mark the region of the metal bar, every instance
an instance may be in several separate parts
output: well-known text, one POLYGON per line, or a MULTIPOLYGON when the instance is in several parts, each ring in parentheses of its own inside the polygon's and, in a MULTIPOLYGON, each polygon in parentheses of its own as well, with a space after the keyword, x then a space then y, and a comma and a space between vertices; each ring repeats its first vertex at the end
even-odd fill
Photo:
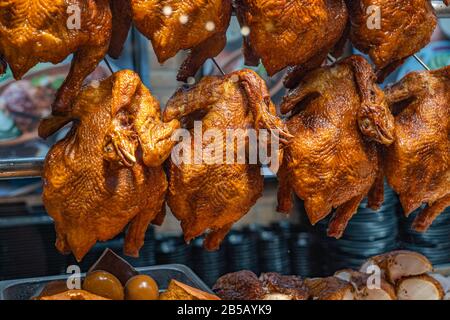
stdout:
POLYGON ((443 2, 444 1, 431 1, 434 8, 438 17, 441 18, 450 18, 450 6, 446 6, 443 2))
POLYGON ((211 58, 213 62, 219 71, 224 77, 225 73, 221 67, 218 63, 215 58, 211 58))
POLYGON ((44 162, 44 158, 23 158, 25 159, 0 160, 0 179, 6 179, 29 178, 34 178, 41 177, 44 162))
POLYGON ((105 56, 104 61, 108 68, 111 73, 111 74, 115 74, 114 73, 113 69, 110 63, 106 57, 105 56))
POLYGON ((429 71, 431 70, 425 62, 421 59, 419 57, 417 54, 415 54, 413 55, 417 62, 422 65, 422 66, 425 70, 429 71))
POLYGON ((330 64, 334 64, 337 60, 335 57, 330 54, 328 54, 327 57, 327 59, 330 64))

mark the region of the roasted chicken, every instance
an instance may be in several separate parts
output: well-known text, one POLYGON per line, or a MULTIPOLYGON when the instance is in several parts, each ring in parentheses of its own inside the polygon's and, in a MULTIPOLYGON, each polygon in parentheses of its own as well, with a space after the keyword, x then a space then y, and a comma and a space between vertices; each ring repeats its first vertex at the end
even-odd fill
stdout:
POLYGON ((326 278, 320 278, 306 279, 305 283, 310 292, 311 298, 314 300, 355 300, 355 297, 353 293, 353 288, 352 284, 346 281, 340 279, 336 277, 328 277, 326 278))
MULTIPOLYGON (((108 50, 110 43, 112 23, 112 15, 109 0, 39 0, 0 0, 0 55, 9 65, 15 78, 19 79, 30 69, 39 62, 46 62, 59 63, 74 52, 71 69, 65 81, 59 91, 53 105, 53 114, 60 114, 68 112, 86 77, 93 72, 108 50)), ((5 68, 0 67, 0 72, 5 68)))
POLYGON ((181 50, 190 50, 188 57, 181 67, 178 76, 178 81, 185 81, 189 77, 194 76, 206 60, 217 56, 224 48, 226 44, 226 31, 230 22, 232 5, 230 0, 198 0, 194 1, 166 0, 149 1, 145 0, 131 0, 134 25, 151 41, 159 62, 163 63, 168 59, 174 56, 181 50))
POLYGON ((289 75, 286 81, 286 86, 291 88, 298 82, 298 78, 307 71, 320 66, 334 46, 341 38, 347 24, 347 11, 344 0, 290 0, 274 1, 252 0, 236 0, 236 11, 242 27, 249 28, 250 33, 244 40, 244 53, 247 65, 258 65, 260 58, 270 76, 290 66, 295 67, 289 75))
POLYGON ((301 278, 294 276, 287 276, 274 273, 269 273, 263 274, 258 278, 252 271, 240 271, 233 273, 227 274, 218 279, 213 289, 222 299, 227 300, 307 300, 309 297, 309 291, 301 278))
POLYGON ((414 229, 418 231, 426 231, 436 217, 450 205, 450 66, 442 69, 429 72, 416 72, 408 74, 403 80, 386 90, 387 100, 395 115, 395 142, 388 148, 384 162, 386 175, 389 183, 398 194, 406 216, 421 207, 424 203, 428 205, 417 217, 413 225, 414 229))
MULTIPOLYGON (((283 122, 276 116, 276 111, 264 82, 257 74, 246 69, 221 77, 205 77, 196 85, 188 89, 180 89, 169 101, 164 112, 163 118, 166 122, 176 119, 183 120, 184 128, 190 130, 174 151, 174 155, 183 154, 176 164, 171 158, 169 165, 169 182, 168 205, 181 224, 187 242, 209 230, 204 246, 211 251, 217 248, 234 223, 244 216, 261 196, 263 188, 263 180, 259 159, 253 163, 248 154, 250 144, 245 137, 249 137, 252 129, 256 129, 255 140, 258 136, 259 129, 265 129, 274 134, 279 133, 282 142, 289 136, 285 131, 283 122), (227 147, 226 136, 231 137, 233 143, 231 150, 227 147), (210 136, 213 131, 222 137, 210 136), (244 145, 246 150, 237 148, 244 145), (237 139, 238 147, 235 143, 237 139), (244 142, 239 144, 239 140, 244 142)), ((259 145, 266 146, 260 139, 259 145)))
POLYGON ((397 292, 398 300, 443 300, 445 293, 442 286, 439 281, 438 281, 431 276, 426 274, 421 274, 423 275, 412 277, 402 279, 398 282, 396 290, 397 292))
POLYGON ((376 266, 380 268, 381 274, 386 280, 395 285, 401 278, 406 278, 421 275, 432 271, 433 269, 432 265, 428 259, 420 253, 404 250, 398 250, 375 256, 369 259, 361 266, 360 271, 364 273, 371 273, 370 268, 376 266))
POLYGON ((434 30, 437 24, 437 19, 429 0, 346 0, 348 5, 351 22, 351 41, 356 48, 369 55, 377 67, 378 75, 380 81, 384 79, 388 74, 392 72, 408 58, 417 52, 429 43, 434 30))
POLYGON ((373 274, 367 273, 347 269, 336 272, 334 276, 351 284, 353 288, 352 292, 355 300, 395 300, 397 299, 395 287, 385 279, 380 279, 377 287, 377 281, 373 274))
POLYGON ((68 290, 68 291, 50 296, 44 296, 38 299, 41 300, 93 300, 110 300, 83 290, 68 290))
POLYGON ((333 208, 337 208, 329 225, 328 236, 341 237, 348 222, 356 212, 359 205, 365 196, 369 195, 369 207, 378 208, 383 201, 383 174, 381 168, 379 146, 393 143, 394 120, 385 100, 384 94, 375 83, 375 76, 371 67, 365 59, 359 56, 352 56, 330 67, 316 69, 303 78, 299 86, 286 96, 281 106, 281 113, 290 114, 287 124, 289 130, 295 137, 284 151, 285 156, 278 174, 280 182, 279 195, 279 212, 290 212, 292 208, 292 193, 295 192, 305 203, 305 208, 312 225, 329 215, 333 208))
POLYGON ((164 199, 168 185, 165 174, 161 166, 170 153, 174 143, 170 138, 172 134, 180 125, 176 119, 168 123, 162 123, 159 104, 141 82, 138 76, 132 71, 121 71, 99 83, 95 83, 83 89, 74 102, 72 110, 69 114, 42 120, 39 133, 43 137, 47 137, 69 122, 73 122, 72 128, 65 138, 52 147, 46 158, 43 173, 44 185, 43 198, 46 209, 55 222, 57 237, 56 245, 59 251, 67 254, 72 252, 79 262, 97 241, 106 241, 116 236, 130 223, 125 240, 124 253, 131 256, 138 256, 149 223, 161 224, 164 217, 164 199))

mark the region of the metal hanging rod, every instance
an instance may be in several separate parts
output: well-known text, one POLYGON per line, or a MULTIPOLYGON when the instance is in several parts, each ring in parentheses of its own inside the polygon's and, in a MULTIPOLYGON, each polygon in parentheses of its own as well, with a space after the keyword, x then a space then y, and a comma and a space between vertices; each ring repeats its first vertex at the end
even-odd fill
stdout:
POLYGON ((22 158, 24 159, 0 160, 0 180, 4 179, 27 178, 36 178, 41 177, 44 162, 44 158, 22 158))
POLYGON ((225 72, 224 71, 215 58, 211 58, 211 60, 212 60, 216 67, 223 76, 225 75, 225 72))
POLYGON ((433 8, 435 9, 436 13, 439 18, 450 18, 450 6, 446 6, 443 2, 444 1, 431 1, 432 3, 433 8))

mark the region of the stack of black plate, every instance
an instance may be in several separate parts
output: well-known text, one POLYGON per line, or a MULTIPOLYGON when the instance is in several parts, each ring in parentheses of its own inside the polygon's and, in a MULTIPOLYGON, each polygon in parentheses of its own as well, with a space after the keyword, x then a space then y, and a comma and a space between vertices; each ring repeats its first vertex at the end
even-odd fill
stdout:
POLYGON ((234 272, 242 270, 250 270, 257 274, 259 273, 259 269, 257 253, 257 240, 249 234, 244 232, 234 231, 228 235, 224 244, 226 249, 227 259, 227 272, 234 272))
POLYGON ((268 229, 260 232, 259 235, 258 249, 260 266, 260 272, 276 272, 282 274, 290 274, 290 256, 288 247, 287 242, 283 236, 278 233, 268 229))
POLYGON ((182 237, 168 236, 170 237, 163 236, 159 236, 156 241, 156 260, 157 264, 178 264, 189 265, 190 257, 190 247, 186 245, 182 237))
POLYGON ((226 273, 226 252, 223 244, 220 249, 216 251, 208 251, 203 248, 203 238, 196 238, 192 243, 192 257, 193 269, 199 276, 207 285, 212 286, 217 280, 220 277, 226 273))
POLYGON ((325 272, 331 273, 343 268, 357 268, 369 257, 387 252, 398 248, 397 238, 398 234, 398 221, 397 212, 398 200, 392 189, 385 185, 385 202, 379 211, 374 211, 367 207, 367 200, 364 200, 361 204, 356 215, 350 221, 344 233, 343 237, 339 240, 332 238, 326 237, 326 231, 330 218, 325 219, 318 224, 320 232, 323 236, 322 241, 323 250, 327 251, 327 258, 324 263, 328 268, 325 272))
POLYGON ((419 252, 427 256, 434 265, 450 263, 450 207, 437 217, 429 229, 424 233, 420 233, 413 230, 411 226, 416 216, 424 208, 421 208, 413 213, 407 218, 401 218, 401 234, 402 248, 419 252))
POLYGON ((282 221, 275 222, 271 224, 270 229, 282 236, 285 240, 285 241, 289 242, 293 236, 294 236, 298 233, 298 229, 296 225, 295 225, 289 221, 285 220, 280 220, 282 221))
POLYGON ((315 242, 314 235, 310 233, 306 232, 301 232, 291 236, 290 243, 291 266, 291 270, 293 274, 298 275, 304 277, 313 277, 322 275, 318 272, 317 257, 317 250, 315 250, 315 242))

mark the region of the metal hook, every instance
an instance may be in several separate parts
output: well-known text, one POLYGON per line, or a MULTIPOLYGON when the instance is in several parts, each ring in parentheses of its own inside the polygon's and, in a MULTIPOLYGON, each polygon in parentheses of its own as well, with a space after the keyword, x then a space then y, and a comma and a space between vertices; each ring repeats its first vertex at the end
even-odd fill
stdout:
POLYGON ((106 57, 105 56, 104 61, 108 68, 112 75, 113 73, 114 75, 114 72, 111 65, 106 57))
POLYGON ((218 63, 215 58, 211 58, 211 59, 217 68, 224 77, 225 75, 225 73, 218 63))

